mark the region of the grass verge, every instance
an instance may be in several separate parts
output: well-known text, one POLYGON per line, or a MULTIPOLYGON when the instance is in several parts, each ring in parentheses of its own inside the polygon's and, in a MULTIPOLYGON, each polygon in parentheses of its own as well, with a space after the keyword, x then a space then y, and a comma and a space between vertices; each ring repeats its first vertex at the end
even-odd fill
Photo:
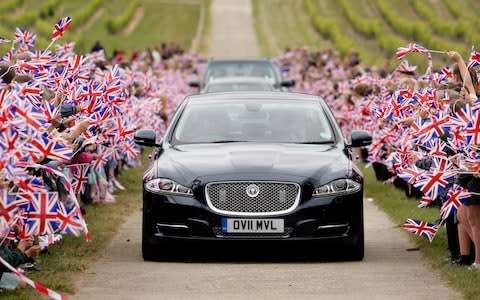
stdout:
MULTIPOLYGON (((442 227, 432 243, 423 238, 417 237, 407 233, 410 237, 420 249, 433 268, 441 273, 443 279, 450 285, 461 293, 465 299, 478 299, 480 292, 480 272, 469 270, 465 267, 461 267, 452 265, 446 260, 449 255, 447 244, 446 230, 442 227)), ((400 226, 408 218, 414 218, 426 221, 432 221, 437 220, 439 212, 437 208, 431 208, 423 209, 417 208, 417 204, 416 200, 408 199, 403 192, 397 189, 392 185, 386 185, 376 180, 373 169, 368 169, 362 168, 365 178, 365 191, 366 197, 372 197, 377 205, 390 216, 392 221, 400 226)))
MULTIPOLYGON (((49 253, 39 256, 36 260, 43 270, 39 272, 33 271, 26 274, 30 278, 62 294, 73 294, 75 290, 75 283, 85 269, 99 258, 103 251, 112 239, 123 221, 133 212, 140 209, 142 205, 141 198, 141 180, 144 168, 140 167, 123 171, 118 180, 126 187, 126 191, 115 192, 116 203, 103 205, 86 205, 86 219, 90 233, 92 237, 92 242, 88 243, 83 236, 79 238, 65 235, 61 241, 51 247, 49 253)), ((49 299, 28 286, 24 290, 0 293, 0 299, 49 299)), ((143 165, 146 166, 147 162, 146 155, 143 155, 143 165)))
POLYGON ((211 0, 203 0, 202 4, 204 8, 204 21, 202 31, 200 34, 199 48, 198 53, 199 56, 204 58, 208 55, 210 48, 209 50, 211 39, 211 35, 210 37, 211 31, 211 0))

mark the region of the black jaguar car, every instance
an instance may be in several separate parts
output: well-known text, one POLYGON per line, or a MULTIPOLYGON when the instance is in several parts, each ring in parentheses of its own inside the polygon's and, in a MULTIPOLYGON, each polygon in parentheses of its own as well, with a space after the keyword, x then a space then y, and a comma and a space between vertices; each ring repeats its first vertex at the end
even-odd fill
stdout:
POLYGON ((172 244, 193 241, 241 243, 245 241, 293 244, 303 243, 341 245, 347 252, 349 259, 362 260, 364 254, 363 194, 363 176, 351 161, 351 148, 368 145, 371 141, 369 134, 362 131, 353 131, 349 142, 345 141, 332 113, 321 98, 308 95, 279 92, 234 92, 196 95, 187 97, 178 109, 163 139, 157 143, 155 132, 145 129, 136 132, 135 139, 138 144, 156 147, 152 162, 143 179, 143 226, 142 251, 145 260, 153 260, 172 244))

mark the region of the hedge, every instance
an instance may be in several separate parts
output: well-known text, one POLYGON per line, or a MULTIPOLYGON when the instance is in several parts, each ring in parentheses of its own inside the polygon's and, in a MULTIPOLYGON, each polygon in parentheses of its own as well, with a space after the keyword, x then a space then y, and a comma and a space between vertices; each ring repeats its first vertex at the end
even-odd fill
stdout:
POLYGON ((2 2, 0 5, 0 13, 4 13, 14 9, 15 8, 23 3, 23 0, 2 0, 2 2))
POLYGON ((429 6, 425 4, 424 0, 410 0, 411 3, 415 11, 429 23, 435 31, 439 33, 446 34, 447 36, 455 38, 460 37, 464 37, 465 29, 462 23, 456 22, 455 23, 447 22, 441 18, 437 17, 433 12, 429 6))
POLYGON ((458 43, 455 43, 451 41, 434 37, 432 31, 424 24, 420 22, 407 22, 403 19, 398 17, 395 12, 391 8, 386 0, 375 0, 376 5, 386 21, 389 24, 398 32, 405 36, 405 37, 417 42, 433 50, 458 50, 461 52, 465 53, 464 47, 459 47, 458 43))
POLYGON ((55 10, 60 4, 62 0, 48 0, 39 10, 38 14, 40 18, 45 19, 52 17, 55 15, 55 10))
POLYGON ((90 0, 86 6, 85 6, 74 14, 72 16, 72 22, 75 22, 76 27, 81 25, 85 23, 95 12, 101 5, 102 4, 102 0, 90 0))
POLYGON ((20 15, 12 16, 8 15, 4 15, 2 18, 2 22, 10 27, 14 28, 15 27, 28 27, 35 23, 37 16, 36 12, 27 12, 20 15))
POLYGON ((458 6, 457 0, 444 0, 444 2, 447 8, 452 15, 457 18, 461 18, 464 15, 463 10, 459 5, 458 6))
POLYGON ((332 40, 337 50, 341 56, 345 56, 353 50, 357 51, 364 62, 372 65, 377 60, 368 52, 354 46, 357 44, 341 32, 335 19, 331 18, 324 18, 317 15, 317 11, 315 5, 312 0, 305 0, 305 5, 308 14, 312 23, 317 30, 324 36, 332 40))
POLYGON ((120 16, 116 17, 112 17, 107 20, 106 25, 107 28, 110 33, 114 33, 119 31, 128 24, 128 23, 132 18, 140 4, 140 0, 135 0, 130 3, 130 4, 120 16))
POLYGON ((405 44, 406 42, 405 40, 392 35, 384 31, 382 26, 382 22, 378 20, 367 20, 362 16, 357 13, 348 0, 340 0, 340 4, 341 8, 347 19, 352 25, 355 30, 363 34, 369 38, 375 38, 380 48, 387 51, 391 53, 396 51, 397 48, 405 44))

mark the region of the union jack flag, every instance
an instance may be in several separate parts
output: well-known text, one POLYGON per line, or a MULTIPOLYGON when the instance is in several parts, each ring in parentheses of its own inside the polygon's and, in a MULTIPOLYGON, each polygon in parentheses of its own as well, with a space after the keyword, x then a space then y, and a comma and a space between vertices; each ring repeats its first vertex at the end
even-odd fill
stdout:
POLYGON ((20 43, 21 45, 21 50, 27 50, 33 47, 35 43, 36 39, 36 35, 17 27, 15 31, 15 34, 14 43, 20 43))
POLYGON ((433 201, 434 200, 426 196, 422 196, 418 205, 419 208, 425 208, 429 206, 433 201))
POLYGON ((0 189, 0 220, 3 220, 10 226, 15 219, 16 214, 21 210, 25 211, 28 209, 29 201, 23 198, 16 197, 15 195, 10 195, 6 189, 0 189))
POLYGON ((48 122, 43 113, 38 109, 34 105, 27 101, 17 101, 16 104, 11 106, 9 110, 11 117, 12 123, 22 129, 28 132, 38 132, 45 127, 48 122))
POLYGON ((98 51, 92 52, 91 53, 87 55, 87 60, 91 62, 106 61, 106 57, 103 49, 98 51))
POLYGON ((66 56, 68 57, 72 55, 74 55, 73 54, 75 43, 73 42, 69 43, 67 43, 63 45, 58 45, 55 47, 55 51, 58 57, 62 57, 66 56))
POLYGON ((412 130, 412 134, 417 137, 420 143, 424 143, 429 140, 440 137, 446 133, 451 129, 452 125, 449 115, 444 115, 440 113, 433 114, 429 117, 424 119, 419 119, 411 125, 412 130))
POLYGON ((68 168, 70 168, 71 176, 71 182, 72 188, 75 193, 83 193, 85 189, 86 184, 88 183, 88 176, 90 169, 90 165, 88 164, 76 164, 78 165, 73 165, 68 168))
POLYGON ((404 224, 401 228, 402 228, 418 236, 421 236, 426 238, 431 242, 432 242, 438 230, 439 226, 438 224, 434 224, 425 222, 423 221, 412 219, 411 220, 410 218, 406 220, 404 224))
POLYGON ((36 105, 43 102, 42 99, 43 92, 38 82, 32 80, 25 83, 14 83, 13 86, 16 96, 20 96, 20 99, 24 99, 28 100, 32 104, 36 105))
POLYGON ((105 85, 99 81, 93 80, 87 85, 83 86, 81 94, 81 98, 84 103, 83 110, 89 113, 94 112, 103 102, 103 97, 105 90, 105 85))
POLYGON ((135 141, 134 143, 133 139, 126 139, 122 144, 121 149, 122 147, 122 151, 126 156, 128 160, 132 160, 138 157, 139 151, 139 150, 136 146, 135 141))
POLYGON ((447 152, 446 151, 447 147, 446 143, 439 139, 433 139, 422 145, 425 146, 428 150, 428 155, 432 157, 438 157, 442 158, 447 156, 447 152))
POLYGON ((43 235, 55 233, 60 223, 58 217, 59 206, 58 195, 57 193, 32 193, 30 204, 27 215, 27 219, 25 223, 26 227, 26 235, 43 235))
POLYGON ((37 50, 30 53, 31 60, 30 58, 29 63, 34 65, 38 68, 42 69, 47 68, 47 69, 54 68, 56 67, 57 61, 56 57, 52 55, 53 54, 49 51, 41 50, 37 50))
POLYGON ((0 36, 0 43, 6 43, 10 42, 10 40, 6 38, 0 36))
POLYGON ((410 184, 412 184, 416 183, 418 179, 422 177, 422 175, 427 172, 426 171, 417 167, 413 165, 406 168, 401 169, 397 176, 405 181, 410 184))
POLYGON ((480 53, 472 49, 469 60, 467 67, 468 68, 472 68, 476 67, 480 65, 480 53))
POLYGON ((109 110, 107 106, 101 106, 101 108, 96 110, 95 112, 90 115, 90 124, 93 125, 98 125, 108 120, 111 116, 110 110, 109 110))
POLYGON ((54 26, 53 32, 52 35, 52 40, 54 41, 58 39, 63 36, 64 33, 70 25, 72 20, 70 16, 67 16, 67 17, 60 19, 54 26))
POLYGON ((464 130, 464 134, 466 139, 466 143, 469 145, 475 145, 480 144, 480 115, 479 110, 473 110, 472 113, 471 118, 464 130))
POLYGON ((455 173, 451 171, 428 171, 424 173, 421 176, 414 185, 417 188, 427 196, 432 199, 437 198, 438 194, 444 190, 447 185, 451 182, 455 175, 455 173))
POLYGON ((97 158, 93 161, 93 165, 92 167, 96 170, 103 168, 106 163, 111 159, 113 154, 111 148, 103 146, 98 146, 97 149, 98 155, 97 153, 97 158))
POLYGON ((401 47, 397 49, 396 56, 397 59, 401 59, 407 55, 407 54, 415 52, 422 53, 428 52, 428 49, 418 44, 414 43, 410 43, 407 47, 401 47))
POLYGON ((31 154, 36 154, 41 157, 54 160, 65 161, 70 161, 72 157, 72 150, 71 146, 67 146, 62 142, 53 138, 49 138, 47 134, 45 133, 34 138, 27 144, 29 148, 33 153, 31 154))
POLYGON ((449 190, 442 205, 440 212, 441 219, 444 220, 449 216, 455 213, 459 207, 465 203, 465 202, 471 195, 468 190, 456 184, 454 184, 449 190))
POLYGON ((18 147, 21 140, 17 130, 12 126, 10 126, 5 129, 6 130, 0 131, 0 149, 1 149, 8 153, 11 153, 17 150, 18 147))
POLYGON ((82 221, 82 217, 78 213, 79 208, 75 207, 68 207, 64 205, 64 204, 60 202, 60 208, 58 212, 58 218, 60 222, 58 228, 58 232, 66 234, 71 234, 75 236, 79 237, 84 229, 84 226, 82 221))
POLYGON ((46 192, 47 190, 42 180, 39 178, 32 176, 28 176, 25 178, 18 178, 18 176, 16 181, 15 179, 15 183, 21 193, 40 192, 46 192))

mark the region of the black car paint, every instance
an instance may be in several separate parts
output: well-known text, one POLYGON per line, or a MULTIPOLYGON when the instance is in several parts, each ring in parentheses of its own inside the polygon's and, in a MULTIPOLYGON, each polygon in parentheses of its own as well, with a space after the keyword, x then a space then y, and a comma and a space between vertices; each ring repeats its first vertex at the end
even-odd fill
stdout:
POLYGON ((217 181, 283 181, 299 183, 301 187, 300 204, 294 211, 286 215, 274 217, 285 219, 285 227, 290 227, 294 231, 287 237, 269 237, 268 241, 289 242, 301 241, 339 243, 349 246, 355 246, 361 238, 362 254, 355 259, 363 259, 363 177, 359 170, 352 164, 350 149, 343 139, 341 132, 331 112, 324 102, 317 97, 291 93, 269 92, 257 92, 253 93, 221 93, 213 95, 200 95, 188 97, 179 108, 159 148, 156 149, 150 169, 145 172, 144 181, 153 178, 168 178, 192 189, 195 196, 191 197, 166 194, 156 194, 143 190, 143 236, 144 258, 150 260, 152 252, 146 248, 172 241, 203 240, 207 241, 248 240, 263 240, 262 238, 245 236, 220 236, 213 231, 220 226, 222 215, 213 212, 207 205, 205 198, 205 184, 217 181), (330 121, 336 140, 331 144, 314 145, 298 144, 235 143, 170 145, 171 133, 189 101, 202 101, 202 98, 221 101, 230 97, 238 99, 282 99, 286 101, 315 101, 322 105, 330 121), (362 189, 352 194, 316 197, 312 197, 313 189, 339 178, 350 178, 362 184, 362 189), (346 228, 327 230, 316 230, 320 225, 349 224, 346 228), (158 224, 175 224, 179 227, 159 227, 158 224))

